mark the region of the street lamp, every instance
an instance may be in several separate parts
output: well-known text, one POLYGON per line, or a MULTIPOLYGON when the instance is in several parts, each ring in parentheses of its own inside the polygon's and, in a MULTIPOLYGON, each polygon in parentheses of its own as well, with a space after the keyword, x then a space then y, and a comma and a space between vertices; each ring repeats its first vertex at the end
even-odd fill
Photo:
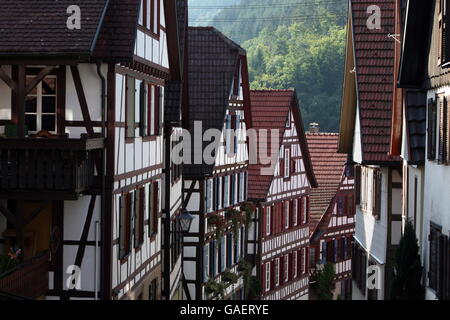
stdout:
POLYGON ((183 209, 180 216, 178 218, 179 224, 180 222, 181 233, 185 233, 189 232, 192 222, 194 219, 194 217, 185 209, 183 209))

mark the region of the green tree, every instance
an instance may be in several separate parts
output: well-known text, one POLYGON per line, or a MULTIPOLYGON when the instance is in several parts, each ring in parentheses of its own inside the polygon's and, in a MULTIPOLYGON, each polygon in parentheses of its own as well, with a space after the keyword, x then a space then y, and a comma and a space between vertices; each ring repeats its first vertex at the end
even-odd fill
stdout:
POLYGON ((419 247, 414 228, 411 222, 408 222, 396 253, 396 261, 393 278, 391 286, 391 300, 420 300, 424 299, 424 288, 421 283, 422 274, 423 270, 419 253, 419 247))
POLYGON ((335 271, 334 264, 326 263, 323 270, 319 272, 317 280, 318 291, 319 299, 322 300, 331 300, 333 299, 333 295, 332 291, 333 287, 333 282, 336 276, 335 271))

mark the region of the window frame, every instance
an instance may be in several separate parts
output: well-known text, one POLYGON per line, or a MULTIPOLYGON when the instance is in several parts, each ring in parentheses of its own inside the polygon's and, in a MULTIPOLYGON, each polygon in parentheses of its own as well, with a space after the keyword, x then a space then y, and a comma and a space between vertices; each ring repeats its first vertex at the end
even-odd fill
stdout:
MULTIPOLYGON (((27 124, 27 116, 35 116, 36 126, 36 130, 31 130, 28 125, 29 133, 37 133, 44 130, 55 135, 58 131, 58 84, 59 80, 57 74, 49 74, 42 79, 31 92, 26 95, 26 98, 31 97, 36 97, 36 112, 27 112, 26 105, 24 111, 24 120, 27 124), (49 78, 54 79, 55 83, 55 94, 44 93, 43 86, 44 81, 49 78), (45 97, 54 97, 54 112, 43 112, 43 101, 45 97), (54 130, 48 130, 43 128, 43 116, 54 116, 54 130), (34 89, 37 90, 33 93, 34 89)), ((28 70, 26 76, 28 84, 28 80, 32 80, 37 76, 28 70)))

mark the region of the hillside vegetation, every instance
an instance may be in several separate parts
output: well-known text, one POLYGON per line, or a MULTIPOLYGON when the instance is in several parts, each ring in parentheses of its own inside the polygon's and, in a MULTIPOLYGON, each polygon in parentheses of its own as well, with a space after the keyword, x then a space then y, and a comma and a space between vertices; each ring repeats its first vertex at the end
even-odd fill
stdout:
POLYGON ((229 37, 243 46, 248 51, 251 86, 254 89, 278 89, 295 88, 299 97, 302 114, 305 126, 312 122, 319 122, 322 131, 336 132, 338 128, 343 72, 347 2, 342 0, 242 0, 232 8, 218 10, 218 6, 224 7, 228 5, 222 0, 220 5, 211 5, 217 1, 192 0, 198 6, 208 6, 215 7, 214 18, 208 18, 210 11, 200 10, 204 15, 197 15, 195 20, 203 25, 213 25, 229 37))

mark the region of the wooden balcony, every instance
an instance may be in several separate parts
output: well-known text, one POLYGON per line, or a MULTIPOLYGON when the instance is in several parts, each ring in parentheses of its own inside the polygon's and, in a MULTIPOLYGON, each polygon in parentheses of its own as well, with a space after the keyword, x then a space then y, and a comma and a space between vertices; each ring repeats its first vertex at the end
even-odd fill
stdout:
POLYGON ((104 140, 100 138, 96 139, 77 139, 59 138, 55 139, 35 138, 27 138, 23 139, 0 139, 0 199, 19 199, 38 200, 42 199, 61 200, 77 200, 80 194, 89 191, 94 187, 95 161, 100 159, 100 151, 104 145, 104 140))
POLYGON ((35 257, 19 265, 0 276, 0 292, 5 293, 0 296, 0 300, 5 299, 18 299, 22 298, 37 299, 44 298, 48 290, 48 283, 49 259, 50 255, 48 251, 42 253, 35 257))

